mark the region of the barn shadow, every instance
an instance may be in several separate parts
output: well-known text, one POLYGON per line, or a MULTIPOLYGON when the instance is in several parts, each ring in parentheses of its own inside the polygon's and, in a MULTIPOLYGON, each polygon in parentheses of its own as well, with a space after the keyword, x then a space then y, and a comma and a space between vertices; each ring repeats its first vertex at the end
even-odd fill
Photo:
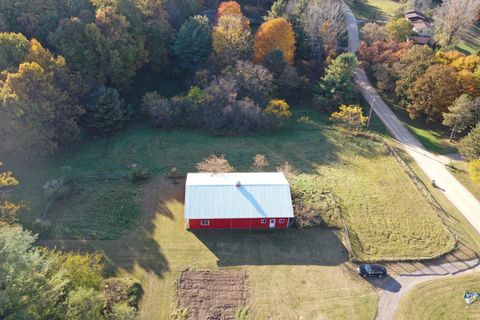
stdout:
POLYGON ((348 260, 348 256, 344 247, 333 229, 321 228, 314 228, 306 230, 289 229, 285 230, 199 230, 193 232, 196 236, 217 258, 217 266, 266 265, 315 265, 334 266, 342 264, 348 260))

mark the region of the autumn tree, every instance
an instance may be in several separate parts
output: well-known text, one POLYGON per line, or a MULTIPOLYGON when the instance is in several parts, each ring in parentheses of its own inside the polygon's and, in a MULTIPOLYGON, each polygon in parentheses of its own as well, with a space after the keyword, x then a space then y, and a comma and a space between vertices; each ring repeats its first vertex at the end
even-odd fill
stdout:
POLYGON ((208 157, 204 159, 200 162, 196 164, 196 167, 199 172, 220 173, 224 173, 235 172, 235 168, 231 165, 225 157, 224 155, 217 156, 213 154, 208 157))
POLYGON ((365 115, 364 117, 362 109, 359 105, 342 105, 339 107, 339 111, 333 112, 331 115, 330 120, 350 130, 358 130, 362 128, 366 125, 368 119, 365 115))
POLYGON ((263 17, 266 22, 267 21, 273 19, 279 18, 284 16, 286 9, 287 5, 287 1, 283 0, 277 0, 272 4, 271 9, 267 11, 267 15, 263 17))
POLYGON ((411 23, 407 19, 403 18, 399 18, 397 19, 391 20, 385 25, 386 36, 388 40, 392 40, 400 42, 406 41, 413 31, 411 23))
POLYGON ((407 110, 411 118, 415 119, 421 115, 425 115, 428 121, 439 121, 442 117, 442 113, 446 112, 448 108, 460 94, 460 88, 456 81, 452 81, 456 76, 455 70, 451 67, 437 64, 429 67, 421 77, 415 81, 414 85, 407 90, 407 96, 410 102, 407 110))
POLYGON ((218 22, 221 16, 226 15, 242 15, 241 7, 239 3, 235 1, 224 1, 226 2, 221 2, 217 10, 216 20, 218 24, 218 22))
POLYGON ((444 0, 441 5, 435 9, 433 17, 435 24, 435 31, 434 40, 440 45, 444 47, 448 47, 458 40, 459 36, 465 32, 465 30, 472 26, 476 22, 480 4, 480 0, 444 0))
POLYGON ((77 17, 62 20, 58 28, 50 35, 49 40, 53 45, 67 60, 74 68, 87 78, 94 79, 103 83, 118 86, 126 86, 139 68, 143 66, 147 59, 147 54, 143 37, 135 36, 129 32, 130 24, 124 16, 119 14, 111 7, 98 10, 93 22, 84 21, 77 17))
POLYGON ((79 132, 78 119, 84 112, 83 108, 66 92, 65 88, 56 83, 55 74, 44 68, 34 61, 30 63, 22 63, 19 67, 18 72, 8 73, 4 82, 0 84, 0 125, 4 146, 9 150, 21 151, 30 155, 51 153, 60 146, 65 145, 75 140, 79 132))
POLYGON ((205 62, 210 54, 212 49, 212 29, 206 16, 195 16, 189 18, 182 26, 178 32, 173 46, 173 50, 175 54, 179 59, 182 66, 186 68, 193 68, 205 62))
POLYGON ((470 131, 467 136, 462 139, 459 144, 459 151, 462 156, 468 161, 480 159, 480 123, 478 123, 475 128, 470 131))
POLYGON ((271 53, 275 50, 279 50, 283 53, 283 57, 287 63, 292 64, 294 59, 295 45, 295 35, 291 25, 285 18, 281 17, 265 21, 259 28, 254 37, 254 61, 257 63, 262 63, 267 55, 271 53))
POLYGON ((470 161, 467 165, 467 169, 473 182, 480 183, 480 159, 470 161))
POLYGON ((251 32, 249 24, 244 22, 246 18, 239 14, 222 14, 219 18, 213 30, 212 37, 212 44, 215 55, 221 64, 229 64, 240 59, 245 56, 248 51, 250 46, 251 32))
MULTIPOLYGON (((17 222, 17 214, 20 209, 19 205, 14 203, 9 200, 8 194, 6 191, 7 188, 12 187, 18 185, 18 180, 13 176, 11 172, 7 171, 8 172, 0 172, 0 223, 6 223, 11 224, 17 222)), ((3 165, 0 161, 0 167, 3 165)))
POLYGON ((275 89, 275 87, 272 74, 266 68, 261 65, 256 65, 248 61, 241 60, 236 62, 235 67, 227 68, 224 72, 225 78, 235 84, 235 89, 237 93, 237 97, 241 99, 245 98, 249 98, 261 105, 265 105, 275 89))
POLYGON ((2 0, 0 3, 0 13, 2 13, 6 30, 22 33, 30 38, 34 37, 42 41, 46 40, 47 36, 58 24, 61 19, 72 16, 76 16, 83 10, 91 10, 92 6, 88 0, 64 1, 66 0, 2 0))
POLYGON ((17 33, 0 33, 0 71, 10 68, 14 67, 15 68, 23 61, 28 51, 30 44, 26 37, 24 35, 17 33))
POLYGON ((393 65, 397 78, 396 87, 395 92, 399 101, 403 105, 407 104, 407 92, 414 86, 417 79, 421 78, 432 64, 434 60, 434 52, 429 46, 420 46, 416 45, 410 49, 393 65))
POLYGON ((320 62, 322 62, 325 55, 336 48, 338 39, 343 32, 345 32, 345 25, 342 4, 343 6, 343 2, 338 0, 313 0, 308 2, 301 16, 301 24, 309 44, 311 53, 316 60, 318 66, 320 62))
POLYGON ((368 22, 362 26, 361 31, 363 37, 362 38, 366 41, 368 45, 370 45, 376 41, 384 41, 386 38, 386 32, 385 27, 381 25, 374 22, 368 22))
POLYGON ((480 102, 479 97, 475 99, 467 94, 463 94, 456 99, 451 106, 448 107, 448 112, 443 113, 443 125, 450 127, 452 131, 451 130, 450 140, 453 139, 455 132, 462 132, 468 128, 474 126, 478 120, 476 118, 477 110, 480 110, 480 102))

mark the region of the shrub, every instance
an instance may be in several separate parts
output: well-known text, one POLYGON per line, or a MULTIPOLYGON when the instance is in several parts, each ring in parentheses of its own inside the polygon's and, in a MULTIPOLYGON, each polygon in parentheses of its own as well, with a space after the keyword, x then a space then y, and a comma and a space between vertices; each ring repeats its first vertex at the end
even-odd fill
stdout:
POLYGON ((339 107, 339 111, 332 113, 330 120, 336 123, 345 128, 353 130, 358 130, 365 126, 368 118, 364 116, 361 107, 357 105, 343 105, 339 107))
POLYGON ((291 111, 290 113, 290 108, 288 104, 285 100, 273 99, 268 104, 265 110, 265 113, 275 116, 277 118, 282 120, 290 118, 292 115, 291 111))
POLYGON ((208 158, 202 159, 204 160, 196 164, 196 167, 199 172, 222 173, 235 172, 235 168, 232 166, 230 164, 224 155, 218 156, 212 154, 208 158))
POLYGON ((138 164, 133 164, 130 166, 130 170, 129 177, 132 182, 137 182, 147 180, 149 177, 149 173, 148 169, 138 164))
POLYGON ((269 163, 265 155, 261 154, 254 155, 256 156, 252 158, 253 163, 252 164, 253 169, 256 171, 263 171, 264 168, 269 166, 269 163))
POLYGON ((111 312, 107 317, 108 320, 134 320, 136 317, 136 309, 133 307, 125 303, 118 303, 113 305, 111 312))
POLYGON ((45 196, 53 200, 57 200, 61 198, 63 198, 71 194, 73 187, 71 182, 70 181, 66 181, 65 178, 61 177, 62 178, 53 179, 46 182, 43 187, 45 196))
POLYGON ((66 303, 67 306, 66 319, 71 320, 103 319, 103 315, 102 315, 105 302, 104 298, 101 293, 90 288, 85 288, 81 287, 81 288, 71 291, 68 296, 66 303))
POLYGON ((140 283, 136 280, 132 278, 109 278, 104 281, 103 293, 106 299, 106 306, 107 310, 113 310, 114 306, 120 304, 125 304, 136 309, 138 308, 138 303, 141 297, 142 293, 142 289, 140 283))
POLYGON ((480 183, 480 159, 476 159, 478 160, 472 160, 472 161, 468 163, 467 168, 471 178, 473 182, 480 183))
POLYGON ((121 99, 117 89, 102 87, 92 93, 86 106, 87 111, 84 117, 84 122, 86 127, 101 133, 111 133, 122 128, 125 122, 130 119, 132 115, 132 111, 129 105, 126 104, 123 99, 121 99))

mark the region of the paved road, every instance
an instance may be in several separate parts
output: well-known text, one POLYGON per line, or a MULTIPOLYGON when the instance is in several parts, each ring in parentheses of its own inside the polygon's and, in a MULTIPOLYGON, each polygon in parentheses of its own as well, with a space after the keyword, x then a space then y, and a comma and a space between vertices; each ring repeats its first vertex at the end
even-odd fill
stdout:
MULTIPOLYGON (((480 233, 480 203, 448 170, 445 166, 445 157, 435 155, 427 151, 399 120, 379 95, 369 81, 363 68, 358 66, 354 74, 354 78, 362 95, 368 103, 372 106, 374 111, 394 137, 399 141, 417 164, 424 172, 430 180, 434 180, 449 201, 460 211, 476 230, 480 233)), ((348 6, 344 3, 344 10, 349 40, 349 50, 356 53, 360 42, 357 22, 352 12, 348 6)))
POLYGON ((461 265, 459 271, 454 263, 446 263, 438 265, 431 265, 426 267, 422 270, 418 270, 418 272, 406 275, 400 275, 392 277, 388 277, 383 279, 375 279, 369 281, 374 286, 380 289, 379 294, 379 300, 377 314, 377 320, 389 320, 393 319, 396 310, 400 301, 405 294, 415 286, 426 281, 462 275, 474 272, 480 272, 480 261, 477 259, 461 262, 456 263, 461 265))

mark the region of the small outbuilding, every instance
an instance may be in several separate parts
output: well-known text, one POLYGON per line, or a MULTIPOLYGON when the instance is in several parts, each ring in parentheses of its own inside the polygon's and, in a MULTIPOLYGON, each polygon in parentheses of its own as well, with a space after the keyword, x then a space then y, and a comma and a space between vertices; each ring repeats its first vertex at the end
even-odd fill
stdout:
POLYGON ((288 227, 290 222, 294 216, 290 188, 289 184, 283 173, 273 172, 271 173, 223 173, 219 174, 205 173, 191 173, 187 174, 185 197, 185 210, 184 215, 188 229, 283 229, 288 227))

